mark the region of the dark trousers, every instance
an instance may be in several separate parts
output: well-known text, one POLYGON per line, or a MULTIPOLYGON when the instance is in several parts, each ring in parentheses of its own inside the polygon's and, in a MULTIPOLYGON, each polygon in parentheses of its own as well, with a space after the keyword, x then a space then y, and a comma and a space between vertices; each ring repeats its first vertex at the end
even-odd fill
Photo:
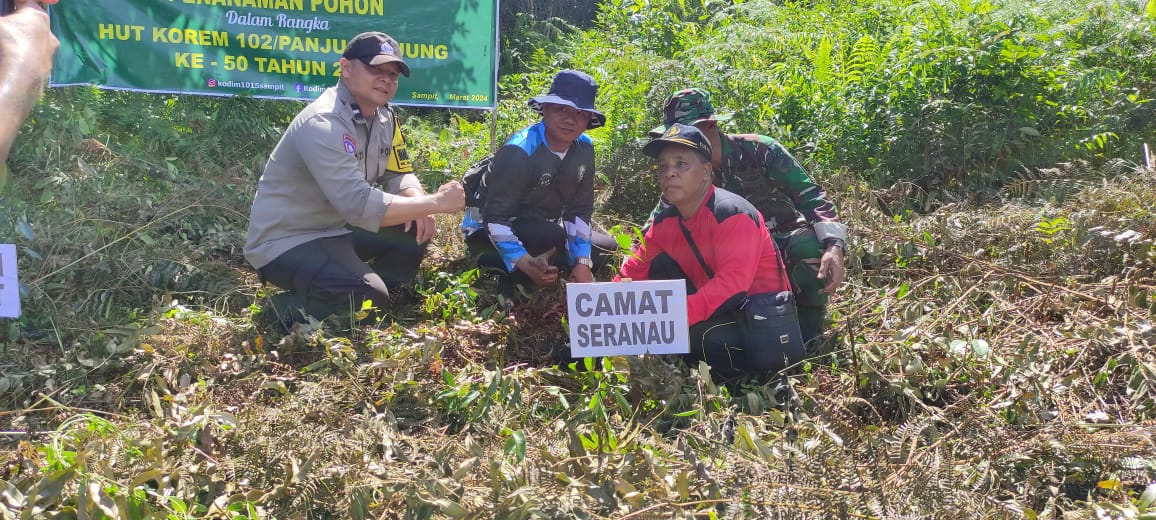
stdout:
MULTIPOLYGON (((712 377, 717 380, 729 379, 740 375, 749 364, 747 363, 745 337, 740 326, 738 309, 724 309, 708 319, 689 326, 690 353, 683 356, 683 360, 691 367, 696 367, 700 361, 704 361, 711 367, 712 377)), ((686 281, 688 296, 694 294, 697 289, 679 265, 667 253, 662 253, 652 260, 649 272, 649 279, 656 280, 682 279, 686 281)))
POLYGON ((371 300, 376 308, 385 308, 389 302, 389 288, 411 281, 416 275, 428 244, 417 244, 414 229, 406 233, 401 225, 381 229, 376 233, 354 228, 350 234, 313 240, 290 249, 259 270, 262 279, 290 292, 274 296, 273 306, 282 322, 303 321, 302 313, 321 319, 335 313, 350 309, 359 309, 364 301, 371 300))
MULTIPOLYGON (((569 254, 567 249, 565 229, 557 223, 545 220, 519 218, 514 221, 512 229, 530 255, 535 256, 540 255, 554 247, 555 252, 550 258, 550 263, 558 268, 562 274, 570 270, 569 254)), ((484 269, 496 269, 503 273, 507 272, 505 263, 491 241, 487 229, 483 227, 465 239, 470 255, 478 257, 478 266, 484 269)), ((617 248, 617 242, 607 234, 592 230, 591 241, 591 259, 594 265, 592 271, 597 272, 611 260, 617 248)), ((524 284, 530 283, 528 277, 518 269, 508 275, 515 281, 524 284)))

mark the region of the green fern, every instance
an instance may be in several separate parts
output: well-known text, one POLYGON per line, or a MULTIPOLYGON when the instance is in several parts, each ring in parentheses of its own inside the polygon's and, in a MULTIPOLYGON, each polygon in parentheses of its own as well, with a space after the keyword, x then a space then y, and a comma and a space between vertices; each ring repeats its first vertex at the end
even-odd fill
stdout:
POLYGON ((874 38, 870 35, 864 35, 855 41, 847 61, 846 70, 844 75, 845 79, 848 83, 860 83, 868 73, 874 72, 879 55, 878 47, 874 38))
POLYGON ((1083 189, 1100 184, 1104 170, 1093 168, 1086 162, 1061 163, 1053 168, 1022 169, 1017 175, 1007 181, 1002 189, 1005 194, 1011 197, 1020 198, 1054 199, 1061 203, 1068 197, 1083 189))

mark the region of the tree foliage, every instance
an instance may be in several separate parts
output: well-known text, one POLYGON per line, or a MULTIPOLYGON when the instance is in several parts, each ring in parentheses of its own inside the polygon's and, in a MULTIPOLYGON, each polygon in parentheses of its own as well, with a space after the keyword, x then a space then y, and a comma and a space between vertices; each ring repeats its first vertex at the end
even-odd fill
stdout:
POLYGON ((1151 100, 1156 79, 1156 25, 1136 2, 975 2, 971 1, 755 2, 734 3, 665 1, 638 3, 629 1, 604 3, 598 23, 569 63, 590 64, 608 90, 599 98, 616 130, 608 137, 612 149, 638 137, 640 128, 659 123, 661 98, 678 89, 695 84, 712 91, 716 105, 737 113, 730 131, 766 133, 805 153, 811 163, 825 170, 848 169, 878 187, 906 180, 936 192, 997 186, 1024 169, 1072 159, 1136 158, 1141 143, 1156 136, 1151 100))

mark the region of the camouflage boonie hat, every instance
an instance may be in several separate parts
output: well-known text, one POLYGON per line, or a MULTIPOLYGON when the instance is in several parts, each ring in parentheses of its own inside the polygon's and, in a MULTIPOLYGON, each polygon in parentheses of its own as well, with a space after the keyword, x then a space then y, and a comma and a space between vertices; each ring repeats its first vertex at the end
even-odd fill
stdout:
POLYGON ((709 95, 705 90, 698 88, 692 88, 679 91, 669 97, 664 104, 664 123, 648 132, 653 138, 662 135, 667 127, 675 123, 679 123, 692 126, 703 121, 729 121, 734 114, 716 114, 709 95))

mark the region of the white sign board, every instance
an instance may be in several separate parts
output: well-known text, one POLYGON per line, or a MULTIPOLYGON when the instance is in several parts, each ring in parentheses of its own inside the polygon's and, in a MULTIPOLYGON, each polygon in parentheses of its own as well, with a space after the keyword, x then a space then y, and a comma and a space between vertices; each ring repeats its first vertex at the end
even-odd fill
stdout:
POLYGON ((685 280, 666 280, 599 283, 567 283, 568 317, 572 357, 593 357, 617 355, 668 354, 684 354, 690 352, 685 280))
POLYGON ((19 286, 17 274, 16 248, 14 244, 0 244, 0 318, 18 318, 20 314, 19 286))

